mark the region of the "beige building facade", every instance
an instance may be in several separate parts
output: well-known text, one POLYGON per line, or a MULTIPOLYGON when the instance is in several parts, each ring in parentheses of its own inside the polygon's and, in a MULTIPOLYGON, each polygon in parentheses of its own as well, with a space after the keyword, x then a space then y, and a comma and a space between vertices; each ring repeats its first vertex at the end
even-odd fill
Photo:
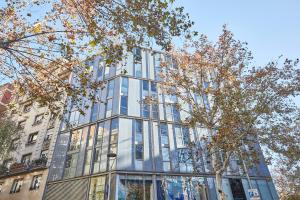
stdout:
POLYGON ((60 121, 56 115, 52 114, 47 107, 40 106, 37 102, 19 99, 16 108, 17 113, 13 111, 11 115, 12 120, 16 122, 18 129, 18 133, 11 143, 11 152, 6 158, 0 161, 1 168, 0 171, 0 200, 38 200, 42 199, 43 194, 48 174, 48 168, 50 164, 52 156, 60 121))

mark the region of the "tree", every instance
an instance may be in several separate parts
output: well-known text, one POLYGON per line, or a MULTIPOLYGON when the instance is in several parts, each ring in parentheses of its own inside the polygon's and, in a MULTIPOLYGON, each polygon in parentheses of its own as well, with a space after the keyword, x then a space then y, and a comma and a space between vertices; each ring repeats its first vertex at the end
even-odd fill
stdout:
POLYGON ((86 97, 91 99, 95 98, 94 90, 102 87, 104 82, 90 82, 90 66, 84 62, 94 55, 102 56, 108 66, 124 57, 124 51, 130 51, 134 47, 153 41, 164 49, 168 49, 173 36, 185 35, 190 38, 192 32, 188 31, 192 24, 188 15, 184 13, 182 7, 172 7, 174 0, 152 0, 148 1, 138 0, 128 0, 124 1, 114 0, 54 0, 50 1, 42 0, 37 1, 13 0, 0 3, 0 14, 5 17, 0 17, 0 73, 4 81, 15 81, 16 87, 20 94, 25 94, 30 98, 38 99, 40 103, 52 106, 57 99, 56 94, 64 91, 76 101, 86 97), (70 73, 74 73, 80 84, 70 84, 67 80, 70 73))
POLYGON ((17 132, 17 128, 14 122, 2 115, 0 117, 0 152, 1 152, 0 156, 0 160, 5 160, 9 154, 10 151, 12 147, 12 141, 17 138, 18 133, 17 132))
MULTIPOLYGON (((296 150, 290 149, 291 152, 292 150, 292 156, 278 156, 272 166, 274 173, 273 175, 275 184, 280 197, 280 199, 287 200, 299 199, 300 195, 300 156, 298 151, 296 150)), ((295 145, 299 145, 300 141, 299 132, 299 120, 298 122, 297 120, 296 125, 297 126, 291 127, 291 131, 295 132, 296 140, 298 140, 295 145)))
POLYGON ((299 93, 299 76, 298 61, 285 60, 281 66, 280 62, 271 62, 265 67, 254 67, 251 63, 253 58, 245 43, 235 40, 232 33, 224 27, 223 31, 218 40, 215 44, 209 42, 206 36, 202 35, 198 40, 189 40, 182 49, 173 49, 170 54, 174 61, 175 65, 166 61, 162 63, 161 81, 160 85, 164 93, 177 97, 179 103, 176 104, 177 109, 188 114, 186 119, 182 119, 182 123, 193 128, 200 126, 208 131, 208 135, 198 138, 197 142, 190 145, 191 151, 199 152, 207 152, 212 162, 212 169, 216 176, 216 183, 219 199, 227 199, 222 189, 222 177, 233 157, 238 157, 247 163, 254 163, 259 160, 259 154, 255 145, 260 144, 272 151, 291 158, 300 153, 299 137, 299 133, 289 130, 299 116, 296 107, 290 98, 299 93))

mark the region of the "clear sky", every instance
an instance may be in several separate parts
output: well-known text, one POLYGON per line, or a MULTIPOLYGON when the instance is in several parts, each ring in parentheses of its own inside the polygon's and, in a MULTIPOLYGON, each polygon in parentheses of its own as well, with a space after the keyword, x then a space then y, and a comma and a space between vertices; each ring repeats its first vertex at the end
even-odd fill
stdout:
MULTIPOLYGON (((270 61, 275 59, 282 55, 291 59, 300 58, 300 0, 177 0, 177 4, 185 7, 186 12, 190 13, 190 17, 195 23, 194 29, 208 36, 210 40, 214 41, 221 32, 222 26, 223 24, 227 24, 229 29, 235 34, 235 38, 248 43, 248 47, 253 52, 255 64, 259 65, 263 65, 270 61)), ((300 105, 300 98, 297 98, 297 104, 300 105)))

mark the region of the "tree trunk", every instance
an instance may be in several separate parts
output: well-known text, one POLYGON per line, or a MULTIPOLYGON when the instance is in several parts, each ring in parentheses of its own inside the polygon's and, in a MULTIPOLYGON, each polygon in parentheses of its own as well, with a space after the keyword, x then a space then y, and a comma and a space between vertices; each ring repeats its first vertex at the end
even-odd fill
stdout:
POLYGON ((222 173, 219 171, 217 171, 216 174, 216 185, 217 193, 219 200, 226 200, 226 197, 223 191, 222 184, 222 173))

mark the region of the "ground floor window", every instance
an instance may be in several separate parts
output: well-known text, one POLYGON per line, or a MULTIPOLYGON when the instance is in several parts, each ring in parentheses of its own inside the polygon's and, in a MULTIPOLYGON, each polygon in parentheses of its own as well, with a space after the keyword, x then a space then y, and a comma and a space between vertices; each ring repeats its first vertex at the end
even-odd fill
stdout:
POLYGON ((34 176, 31 183, 30 190, 35 190, 39 188, 41 183, 42 175, 36 175, 38 176, 34 176))
POLYGON ((92 178, 91 181, 89 195, 89 200, 104 200, 105 192, 105 176, 101 176, 101 177, 92 178))
POLYGON ((123 176, 119 176, 118 185, 118 200, 150 200, 154 199, 154 193, 153 184, 151 176, 129 176, 121 175, 123 176))
POLYGON ((11 193, 15 193, 20 192, 22 184, 23 184, 23 179, 15 179, 13 182, 10 192, 11 193))
POLYGON ((206 195, 204 178, 192 177, 162 177, 161 179, 156 181, 157 187, 157 199, 160 200, 207 200, 206 195))

